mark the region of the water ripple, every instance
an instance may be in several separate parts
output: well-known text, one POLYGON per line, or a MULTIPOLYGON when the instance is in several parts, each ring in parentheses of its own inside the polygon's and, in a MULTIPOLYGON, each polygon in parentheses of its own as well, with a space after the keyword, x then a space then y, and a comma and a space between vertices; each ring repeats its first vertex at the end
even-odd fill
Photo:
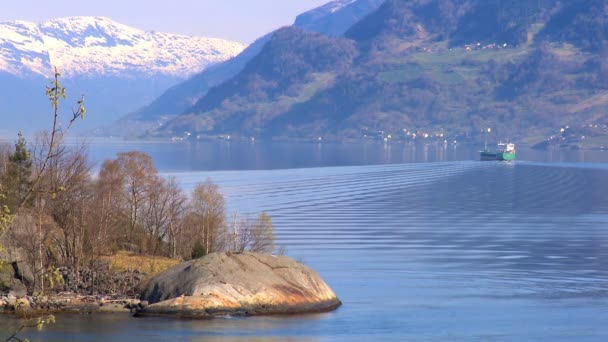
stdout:
MULTIPOLYGON (((608 303, 608 195, 608 173, 605 167, 560 167, 538 163, 447 162, 437 163, 262 171, 208 172, 175 174, 187 190, 209 177, 220 185, 226 196, 229 209, 246 215, 266 211, 272 215, 277 232, 277 244, 287 246, 290 255, 306 262, 319 271, 340 294, 346 305, 343 312, 350 317, 373 315, 372 303, 385 303, 386 309, 399 317, 417 309, 416 322, 423 325, 426 317, 438 316, 438 309, 464 311, 475 317, 470 307, 501 314, 506 324, 517 325, 510 317, 517 312, 528 312, 532 320, 553 315, 554 300, 568 301, 568 318, 581 314, 591 323, 588 312, 595 312, 592 303, 608 303)), ((386 328, 403 332, 404 320, 386 328)), ((365 324, 356 320, 350 325, 364 329, 365 324)), ((367 334, 376 335, 369 325, 367 334)))

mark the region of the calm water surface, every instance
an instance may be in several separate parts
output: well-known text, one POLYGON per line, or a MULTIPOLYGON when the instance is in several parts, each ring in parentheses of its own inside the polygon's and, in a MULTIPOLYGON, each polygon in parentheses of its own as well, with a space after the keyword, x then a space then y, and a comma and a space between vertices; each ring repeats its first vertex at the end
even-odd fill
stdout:
MULTIPOLYGON (((260 151, 258 160, 239 148, 229 147, 230 158, 218 152, 220 167, 204 167, 213 160, 189 150, 198 147, 168 144, 152 153, 164 174, 177 177, 188 190, 209 176, 223 188, 230 210, 245 214, 267 211, 273 216, 279 245, 287 246, 288 254, 316 269, 345 303, 338 311, 329 314, 291 317, 224 318, 207 321, 152 319, 133 319, 126 316, 59 316, 58 323, 27 337, 40 341, 336 341, 402 340, 415 341, 608 341, 608 162, 603 153, 520 153, 520 159, 535 160, 506 163, 473 161, 475 150, 427 150, 427 158, 408 148, 393 147, 384 155, 377 154, 387 149, 381 145, 367 146, 368 152, 359 147, 301 145, 288 154, 288 147, 274 147, 260 151), (282 159, 287 155, 298 161, 293 165, 282 159), (247 169, 248 158, 259 161, 247 169)), ((111 147, 93 148, 95 156, 114 153, 111 147)))
MULTIPOLYGON (((429 144, 408 144, 402 143, 384 144, 375 142, 349 143, 342 144, 334 143, 273 143, 223 142, 171 143, 145 142, 127 142, 119 140, 89 140, 91 157, 98 162, 110 158, 114 158, 116 153, 135 150, 145 152, 152 156, 158 168, 162 171, 240 170, 256 170, 368 165, 422 162, 477 160, 480 146, 429 144)), ((518 148, 518 159, 523 160, 558 163, 569 162, 608 162, 608 151, 573 151, 569 150, 539 151, 523 148, 518 148)))

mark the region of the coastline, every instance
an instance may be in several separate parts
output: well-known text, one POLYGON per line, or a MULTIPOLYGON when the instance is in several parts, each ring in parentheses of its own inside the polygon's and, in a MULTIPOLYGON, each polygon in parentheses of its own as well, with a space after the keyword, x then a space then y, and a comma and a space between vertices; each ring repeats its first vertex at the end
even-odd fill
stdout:
POLYGON ((12 295, 4 295, 0 296, 0 314, 5 315, 14 315, 19 317, 28 318, 56 314, 96 314, 103 313, 107 314, 120 313, 134 313, 144 307, 145 302, 140 301, 139 299, 122 297, 83 295, 72 293, 60 293, 50 295, 17 297, 12 295))

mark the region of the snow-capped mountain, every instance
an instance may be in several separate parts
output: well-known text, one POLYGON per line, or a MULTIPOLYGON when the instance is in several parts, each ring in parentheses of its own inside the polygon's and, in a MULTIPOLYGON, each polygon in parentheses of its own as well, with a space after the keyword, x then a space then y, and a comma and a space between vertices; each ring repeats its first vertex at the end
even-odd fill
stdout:
POLYGON ((48 76, 52 71, 52 66, 58 67, 65 76, 116 76, 120 77, 138 74, 174 76, 184 78, 202 70, 207 66, 230 58, 241 52, 245 46, 240 43, 219 39, 187 36, 145 31, 127 26, 103 17, 70 17, 51 20, 39 24, 23 21, 0 23, 0 70, 19 77, 25 77, 38 74, 48 76))
POLYGON ((127 26, 103 17, 72 17, 46 21, 40 24, 22 21, 0 23, 0 128, 15 133, 20 130, 30 133, 47 128, 49 123, 48 101, 44 95, 44 87, 53 73, 53 65, 62 73, 62 83, 66 86, 70 98, 65 102, 66 110, 73 100, 82 94, 86 95, 88 117, 76 127, 82 132, 110 123, 126 112, 135 110, 162 94, 168 88, 216 63, 224 61, 240 53, 245 45, 225 40, 145 31, 127 26))

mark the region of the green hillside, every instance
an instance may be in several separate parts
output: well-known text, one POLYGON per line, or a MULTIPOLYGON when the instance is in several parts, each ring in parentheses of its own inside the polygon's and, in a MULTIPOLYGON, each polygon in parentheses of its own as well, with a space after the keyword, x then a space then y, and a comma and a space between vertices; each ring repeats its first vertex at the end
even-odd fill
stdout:
POLYGON ((569 126, 573 141, 578 132, 591 142, 604 140, 608 109, 607 0, 575 0, 567 2, 551 0, 526 1, 470 0, 389 0, 376 11, 352 27, 343 38, 329 37, 292 28, 281 29, 239 75, 213 89, 185 114, 156 131, 156 135, 182 136, 187 132, 199 137, 229 134, 234 136, 291 139, 313 139, 320 136, 335 140, 391 137, 395 139, 410 139, 426 135, 459 140, 479 140, 485 127, 493 127, 498 138, 535 143, 540 142, 569 126))

